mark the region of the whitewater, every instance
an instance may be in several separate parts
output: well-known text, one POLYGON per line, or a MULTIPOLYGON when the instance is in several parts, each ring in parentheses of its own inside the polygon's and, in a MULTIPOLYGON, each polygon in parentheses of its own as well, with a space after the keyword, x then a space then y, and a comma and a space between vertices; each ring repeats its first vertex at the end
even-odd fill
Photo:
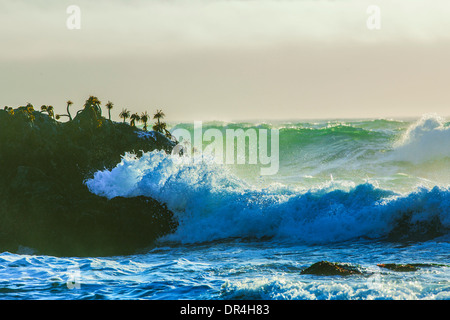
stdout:
MULTIPOLYGON (((242 122, 208 122, 203 124, 204 131, 211 128, 224 132, 228 129, 279 129, 279 171, 273 175, 261 176, 259 164, 220 164, 210 155, 202 155, 201 161, 157 151, 141 154, 125 154, 115 168, 96 172, 84 182, 91 192, 105 198, 147 196, 162 202, 174 213, 178 226, 174 232, 159 239, 153 247, 129 256, 110 257, 66 258, 37 255, 29 248, 23 248, 22 254, 0 253, 0 298, 15 299, 31 298, 68 299, 336 299, 450 299, 450 122, 439 115, 429 114, 417 119, 385 119, 242 122), (300 271, 320 260, 354 264, 364 271, 364 275, 347 277, 302 275, 300 271), (430 265, 415 272, 398 272, 380 268, 380 263, 425 263, 430 265), (79 285, 74 288, 66 284, 72 280, 79 285)), ((172 124, 171 131, 182 128, 192 132, 194 128, 191 123, 172 124)), ((152 139, 152 134, 141 134, 141 139, 152 139)))

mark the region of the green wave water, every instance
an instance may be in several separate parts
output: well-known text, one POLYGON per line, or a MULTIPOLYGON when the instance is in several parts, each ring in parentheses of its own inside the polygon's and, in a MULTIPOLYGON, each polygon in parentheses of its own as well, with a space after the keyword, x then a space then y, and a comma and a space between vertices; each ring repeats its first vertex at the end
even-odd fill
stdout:
MULTIPOLYGON (((274 176, 263 176, 259 174, 261 165, 239 164, 227 165, 233 172, 252 183, 267 185, 278 182, 307 189, 331 181, 337 181, 358 184, 370 181, 384 188, 405 192, 409 192, 420 186, 446 186, 450 178, 450 134, 449 123, 443 118, 436 115, 427 115, 419 119, 396 120, 392 119, 334 120, 300 121, 287 121, 252 123, 207 122, 202 124, 203 132, 213 128, 219 130, 225 135, 227 129, 239 130, 279 129, 279 171, 274 176)), ((170 129, 184 128, 194 134, 193 123, 176 124, 170 129)), ((258 152, 250 149, 247 143, 245 151, 247 159, 250 152, 258 152)), ((210 142, 203 142, 203 148, 207 147, 210 142)))

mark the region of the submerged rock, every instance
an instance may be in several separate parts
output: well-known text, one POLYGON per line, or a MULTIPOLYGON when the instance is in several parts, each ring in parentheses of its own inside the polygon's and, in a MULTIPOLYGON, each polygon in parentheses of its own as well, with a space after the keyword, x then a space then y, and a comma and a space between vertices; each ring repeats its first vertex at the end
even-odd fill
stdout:
POLYGON ((344 276, 356 274, 363 274, 357 267, 351 265, 335 263, 327 261, 320 261, 303 270, 300 274, 306 274, 321 275, 330 276, 339 275, 344 276))
POLYGON ((420 268, 433 267, 439 267, 448 266, 446 265, 438 264, 434 264, 420 263, 404 264, 389 263, 385 264, 377 264, 377 266, 383 268, 399 272, 410 272, 419 270, 420 268))
POLYGON ((416 271, 419 269, 418 267, 411 264, 401 264, 390 263, 386 264, 377 264, 378 267, 385 268, 394 271, 405 272, 409 272, 416 271))
POLYGON ((46 114, 35 111, 31 108, 20 107, 12 111, 0 110, 0 251, 18 252, 19 248, 28 247, 41 254, 64 256, 98 256, 128 254, 152 245, 157 238, 174 230, 177 224, 172 214, 165 205, 147 197, 121 198, 107 199, 90 193, 84 182, 98 170, 111 169, 116 166, 126 152, 138 153, 156 150, 171 151, 175 143, 161 135, 155 135, 156 139, 142 139, 137 134, 141 130, 123 123, 116 123, 103 118, 97 111, 86 108, 80 111, 72 121, 63 123, 56 121, 46 114))

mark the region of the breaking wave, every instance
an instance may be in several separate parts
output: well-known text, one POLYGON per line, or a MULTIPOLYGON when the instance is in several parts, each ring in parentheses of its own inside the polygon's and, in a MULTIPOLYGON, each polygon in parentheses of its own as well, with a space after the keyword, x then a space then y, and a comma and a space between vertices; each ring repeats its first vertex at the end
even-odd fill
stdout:
POLYGON ((163 152, 154 151, 138 157, 132 154, 126 154, 115 168, 97 172, 86 184, 92 193, 109 198, 122 197, 148 196, 166 204, 168 208, 175 213, 179 223, 177 230, 165 238, 166 240, 190 243, 210 241, 234 237, 247 238, 273 238, 310 243, 324 243, 348 240, 358 238, 378 238, 382 237, 409 238, 434 237, 446 234, 450 226, 450 189, 440 187, 420 188, 410 194, 400 194, 394 191, 381 189, 369 183, 344 185, 338 182, 332 182, 307 190, 302 190, 278 184, 263 188, 256 187, 233 175, 223 166, 216 164, 212 159, 194 163, 190 158, 168 155, 163 152))

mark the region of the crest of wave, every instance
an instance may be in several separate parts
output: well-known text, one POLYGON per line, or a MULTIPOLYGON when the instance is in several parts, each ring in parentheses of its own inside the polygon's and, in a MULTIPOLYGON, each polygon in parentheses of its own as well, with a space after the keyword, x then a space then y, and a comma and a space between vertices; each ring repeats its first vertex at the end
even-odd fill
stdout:
POLYGON ((394 146, 395 150, 393 156, 395 160, 406 161, 410 161, 415 163, 419 163, 435 159, 450 157, 450 126, 445 126, 445 119, 435 114, 428 114, 422 116, 419 120, 410 126, 399 141, 394 146))

